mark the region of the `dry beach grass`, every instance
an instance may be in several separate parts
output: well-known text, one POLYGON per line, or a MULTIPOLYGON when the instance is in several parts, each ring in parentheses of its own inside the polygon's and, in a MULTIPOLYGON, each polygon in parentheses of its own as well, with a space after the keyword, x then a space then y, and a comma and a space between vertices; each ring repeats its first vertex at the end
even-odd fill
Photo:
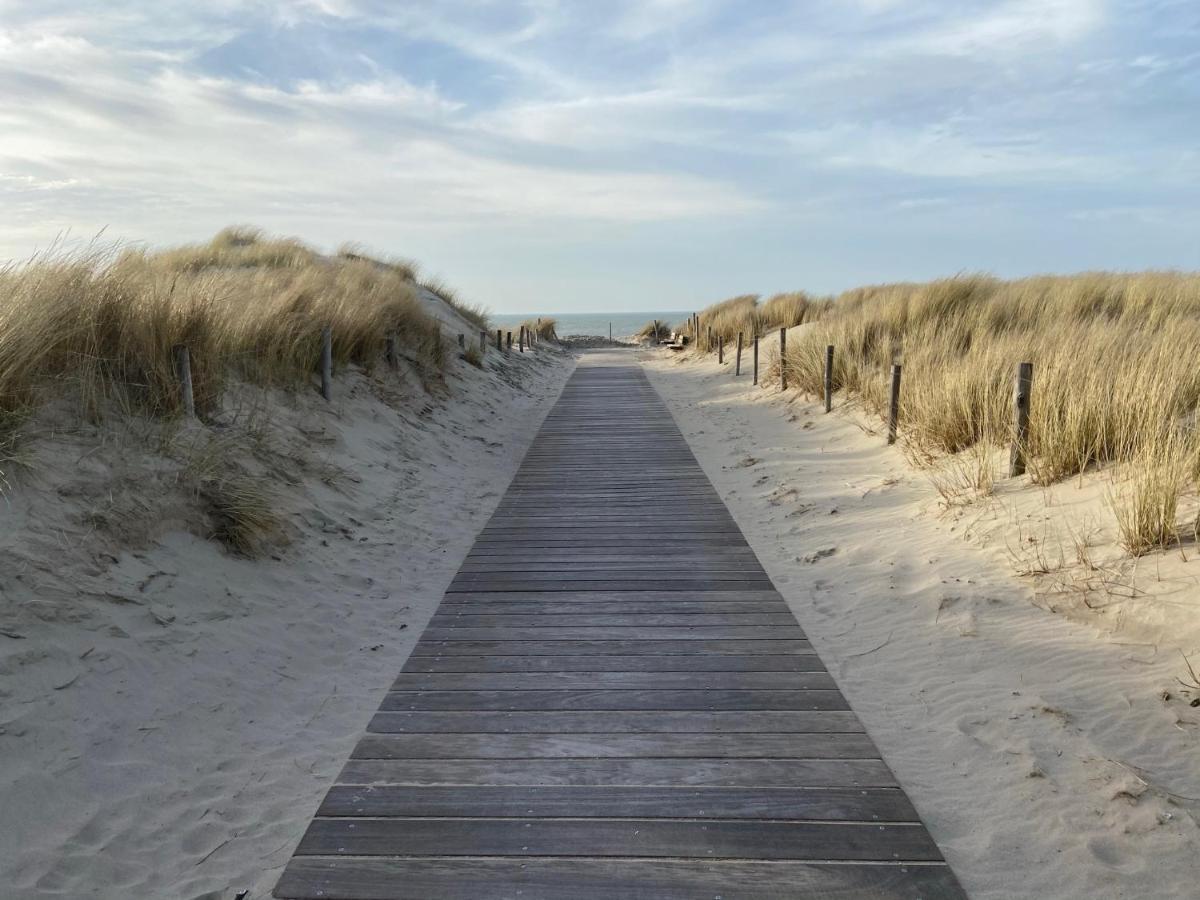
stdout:
MULTIPOLYGON (((29 263, 0 271, 0 414, 12 421, 50 394, 70 386, 87 416, 98 416, 111 402, 155 413, 177 412, 179 401, 171 349, 176 343, 189 346, 198 409, 214 407, 229 376, 271 386, 296 386, 310 378, 318 361, 321 328, 332 327, 334 365, 353 363, 368 368, 380 361, 385 334, 395 333, 402 355, 433 377, 442 371, 446 353, 438 323, 421 309, 411 264, 384 262, 346 251, 329 258, 294 240, 269 240, 250 229, 227 229, 209 243, 158 252, 101 250, 40 256, 29 263)), ((482 313, 457 301, 444 285, 433 284, 427 288, 452 303, 468 320, 482 321, 482 313)))
MULTIPOLYGON (((954 454, 959 483, 991 491, 994 450, 1011 442, 1013 375, 1017 362, 1034 363, 1029 453, 1032 478, 1043 485, 1107 465, 1128 475, 1113 487, 1111 500, 1127 550, 1134 555, 1173 545, 1196 530, 1175 520, 1175 501, 1200 473, 1200 435, 1194 425, 1200 398, 1200 372, 1191 359, 1200 338, 1200 276, 1148 271, 1137 274, 1096 273, 1006 281, 983 275, 968 275, 925 283, 878 285, 845 292, 818 316, 792 316, 814 323, 789 341, 786 361, 789 387, 816 396, 823 390, 825 347, 835 346, 834 389, 882 416, 888 400, 888 371, 894 362, 903 364, 902 435, 915 457, 932 462, 954 454)), ((757 313, 752 297, 720 303, 701 314, 703 349, 708 321, 721 333, 743 327, 757 313)))

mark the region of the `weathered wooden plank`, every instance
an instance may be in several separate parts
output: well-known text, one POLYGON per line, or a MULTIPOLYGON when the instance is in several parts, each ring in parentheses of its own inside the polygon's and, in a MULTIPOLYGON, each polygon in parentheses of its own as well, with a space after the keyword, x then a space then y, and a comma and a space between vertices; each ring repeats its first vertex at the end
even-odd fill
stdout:
POLYGON ((633 733, 669 732, 678 734, 731 733, 772 733, 863 732, 863 727, 854 714, 845 710, 783 711, 696 711, 527 711, 515 712, 493 711, 379 711, 371 721, 367 731, 374 733, 508 733, 523 734, 558 733, 633 733))
POLYGON ((610 615, 668 615, 672 616, 732 614, 757 615, 792 615, 782 601, 743 602, 710 601, 689 599, 648 601, 590 601, 586 602, 522 600, 472 598, 464 601, 448 600, 440 605, 434 618, 469 615, 508 616, 541 615, 545 616, 610 615))
POLYGON ((770 586, 770 581, 738 578, 734 579, 663 579, 651 576, 643 578, 624 577, 604 579, 589 577, 572 578, 565 576, 557 580, 552 581, 529 578, 513 578, 509 579, 493 578, 485 582, 455 578, 447 592, 488 590, 507 591, 519 590, 572 591, 605 588, 652 589, 681 592, 702 590, 707 585, 736 585, 748 588, 770 586))
POLYGON ((823 823, 765 821, 694 821, 637 819, 547 820, 526 817, 518 820, 365 818, 318 818, 312 822, 296 853, 303 855, 402 856, 424 855, 467 856, 639 857, 643 858, 688 856, 702 849, 709 859, 846 860, 892 862, 896 859, 939 862, 942 857, 922 826, 909 824, 823 823))
POLYGON ((337 780, 343 784, 474 785, 599 785, 801 787, 872 788, 897 786, 894 776, 881 761, 868 759, 629 759, 392 760, 349 760, 337 780))
POLYGON ((565 592, 528 591, 504 592, 461 592, 444 598, 443 604, 453 604, 479 600, 498 602, 507 600, 528 601, 540 601, 556 603, 625 602, 683 601, 696 600, 708 602, 716 601, 734 603, 739 602, 756 603, 766 601, 782 601, 781 597, 773 588, 764 590, 724 590, 698 591, 682 598, 678 592, 645 590, 615 591, 596 590, 565 592))
POLYGON ((509 673, 401 673, 392 684, 392 691, 453 691, 590 690, 599 689, 622 690, 686 690, 701 691, 758 689, 788 690, 835 689, 832 676, 825 672, 680 672, 619 672, 509 673))
POLYGON ((491 710, 512 711, 563 710, 714 710, 721 709, 760 710, 797 710, 848 709, 845 699, 838 690, 622 690, 598 689, 594 690, 451 691, 395 691, 387 693, 381 705, 381 710, 491 710))
POLYGON ((610 900, 693 900, 717 897, 740 900, 796 900, 800 898, 887 898, 891 900, 961 900, 966 896, 944 864, 837 864, 791 861, 743 861, 606 859, 469 858, 465 857, 396 859, 299 857, 288 867, 277 891, 277 897, 331 900, 610 900))
POLYGON ((447 627, 432 624, 423 634, 424 641, 482 641, 563 640, 586 641, 605 640, 628 641, 761 640, 773 642, 790 639, 804 639, 804 632, 797 626, 743 626, 731 625, 709 626, 642 626, 632 623, 624 626, 585 626, 559 627, 554 625, 517 627, 494 626, 490 627, 447 627))
POLYGON ((530 636, 526 640, 430 639, 424 635, 412 652, 413 657, 462 655, 471 656, 535 656, 539 655, 562 656, 609 654, 625 655, 718 654, 744 655, 749 654, 809 654, 813 652, 807 639, 777 640, 744 640, 736 639, 714 640, 643 640, 625 639, 597 640, 593 639, 547 640, 530 636))
POLYGON ((905 794, 898 789, 764 788, 579 786, 476 786, 470 787, 338 786, 330 790, 317 814, 321 816, 479 817, 610 818, 766 819, 884 822, 917 822, 917 815, 905 794))
POLYGON ((479 613, 445 608, 430 620, 429 625, 440 628, 487 628, 598 627, 621 626, 652 627, 682 627, 686 628, 719 626, 794 627, 795 620, 790 612, 749 614, 735 613, 710 614, 696 613, 677 615, 646 613, 579 614, 565 613, 547 613, 531 615, 479 613))
POLYGON ((350 756, 355 759, 405 759, 574 758, 682 758, 865 759, 879 758, 878 750, 864 733, 768 734, 676 734, 663 732, 635 734, 457 734, 435 733, 369 734, 361 739, 350 756))
POLYGON ((824 665, 815 654, 777 655, 712 654, 642 655, 638 656, 604 655, 510 656, 481 656, 409 657, 403 668, 404 673, 505 672, 815 672, 825 671, 824 665))

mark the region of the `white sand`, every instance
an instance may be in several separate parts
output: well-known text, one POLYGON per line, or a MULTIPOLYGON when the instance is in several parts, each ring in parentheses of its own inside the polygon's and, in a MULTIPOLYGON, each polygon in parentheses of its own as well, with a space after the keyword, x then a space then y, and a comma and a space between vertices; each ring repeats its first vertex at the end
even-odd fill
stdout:
MULTIPOLYGON (((504 364, 490 351, 486 373, 456 361, 446 392, 431 398, 411 377, 339 375, 331 406, 312 396, 270 399, 267 433, 273 446, 289 445, 291 459, 238 450, 234 457, 276 485, 292 542, 273 558, 247 561, 194 534, 195 501, 174 486, 178 464, 166 462, 152 445, 158 434, 85 429, 42 436, 35 444, 36 473, 22 477, 0 509, 0 734, 0 897, 229 898, 240 888, 266 898, 307 824, 513 473, 572 366, 570 357, 545 346, 504 364)), ((193 426, 177 438, 184 443, 220 431, 193 426)), ((447 331, 472 330, 448 314, 447 331)))
POLYGON ((1034 583, 1016 578, 1001 545, 1023 530, 1040 498, 1035 488, 1003 509, 942 515, 929 480, 855 416, 824 415, 816 404, 752 386, 748 373, 735 381, 730 364, 720 371, 713 355, 700 362, 653 350, 639 353, 710 478, 916 805, 972 898, 1179 898, 1200 896, 1200 745, 1200 710, 1189 707, 1175 679, 1183 670, 1171 642, 1194 634, 1200 592, 1176 589, 1172 601, 1186 616, 1140 607, 1126 609, 1120 628, 1107 616, 1089 625, 1035 606, 1034 583), (962 531, 985 533, 987 549, 960 538, 962 531))

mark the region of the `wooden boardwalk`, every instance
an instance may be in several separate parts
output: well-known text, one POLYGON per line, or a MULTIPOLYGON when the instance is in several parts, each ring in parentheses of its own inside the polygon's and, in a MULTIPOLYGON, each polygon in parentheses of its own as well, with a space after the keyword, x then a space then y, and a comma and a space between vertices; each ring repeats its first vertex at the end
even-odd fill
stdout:
POLYGON ((959 898, 963 893, 907 798, 771 583, 640 367, 591 364, 585 358, 549 415, 507 493, 481 534, 360 743, 318 811, 275 891, 282 898, 408 898, 415 900, 666 900, 830 897, 959 898))

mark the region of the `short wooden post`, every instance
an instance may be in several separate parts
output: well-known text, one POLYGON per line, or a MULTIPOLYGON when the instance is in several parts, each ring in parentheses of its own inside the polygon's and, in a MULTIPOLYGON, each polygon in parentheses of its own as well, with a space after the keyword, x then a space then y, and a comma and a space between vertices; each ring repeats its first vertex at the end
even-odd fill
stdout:
POLYGON ((330 325, 322 328, 322 336, 320 364, 321 368, 321 391, 323 398, 327 401, 331 400, 332 394, 332 333, 330 325))
POLYGON ((894 444, 897 438, 901 381, 901 364, 893 364, 891 371, 891 385, 888 418, 888 432, 887 441, 889 445, 894 444))
POLYGON ((786 390, 787 386, 787 372, 786 349, 786 327, 780 329, 780 346, 779 350, 780 356, 780 368, 781 390, 786 390))
POLYGON ((608 336, 610 343, 612 340, 612 325, 610 321, 608 324, 608 336))
POLYGON ((1026 451, 1028 446, 1031 390, 1033 369, 1031 362, 1018 363, 1015 377, 1013 403, 1014 407, 1014 434, 1010 455, 1009 476, 1014 477, 1024 474, 1026 470, 1026 451))
POLYGON ((723 336, 718 335, 717 343, 718 355, 718 360, 719 364, 723 364, 723 336))
POLYGON ((742 350, 743 346, 743 333, 739 330, 737 337, 737 342, 735 362, 735 376, 740 376, 742 350))
POLYGON ((829 344, 826 348, 824 376, 824 398, 825 412, 830 413, 832 406, 833 363, 834 359, 834 346, 829 344))
POLYGON ((465 350, 465 334, 459 332, 458 337, 458 344, 461 350, 465 350))
POLYGON ((759 376, 759 340, 756 334, 753 339, 753 385, 757 385, 759 376))
POLYGON ((487 340, 487 334, 486 330, 480 330, 480 350, 481 356, 486 356, 487 340))
POLYGON ((512 347, 513 341, 513 337, 510 329, 506 334, 506 349, 510 352, 512 347))
POLYGON ((388 332, 385 339, 385 358, 389 367, 394 370, 398 368, 398 360, 397 337, 395 332, 388 332))
POLYGON ((713 342, 712 328, 710 324, 707 328, 707 332, 706 349, 711 351, 712 346, 713 342))
POLYGON ((195 418, 195 411, 193 385, 190 363, 190 353, 187 345, 177 344, 172 348, 177 379, 179 383, 181 404, 186 417, 195 418))
POLYGON ((525 326, 522 325, 520 328, 519 337, 519 348, 520 352, 524 353, 525 331, 525 326))

